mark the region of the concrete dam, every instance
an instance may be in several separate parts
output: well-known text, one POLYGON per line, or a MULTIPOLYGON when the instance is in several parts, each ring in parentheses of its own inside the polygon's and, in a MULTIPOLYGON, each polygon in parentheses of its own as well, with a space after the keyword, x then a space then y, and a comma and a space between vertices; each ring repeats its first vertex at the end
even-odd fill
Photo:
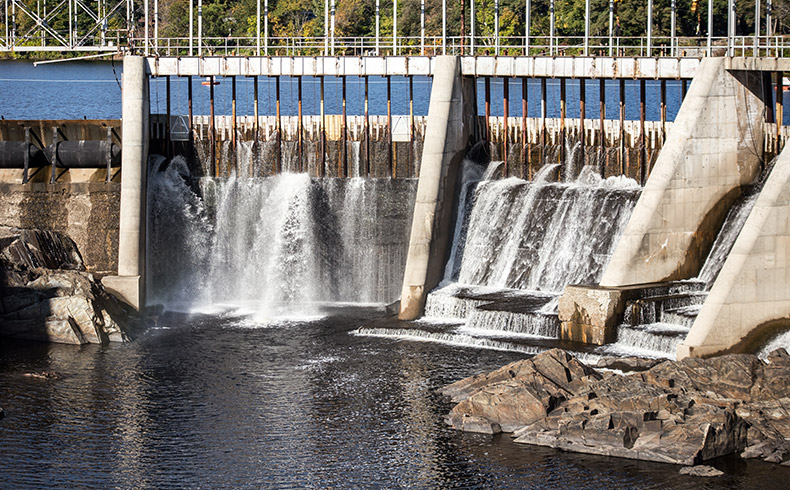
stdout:
POLYGON ((101 273, 103 285, 136 308, 159 303, 178 310, 203 305, 257 312, 261 317, 316 312, 336 302, 387 304, 403 321, 399 328, 359 328, 358 335, 381 335, 535 353, 558 343, 590 357, 613 353, 675 358, 757 350, 790 328, 790 305, 786 261, 788 158, 782 151, 782 73, 790 68, 777 58, 553 58, 529 57, 251 58, 151 58, 127 56, 123 64, 123 120, 79 124, 3 121, 0 148, 15 156, 2 171, 9 218, 19 226, 60 227, 85 244, 86 265, 101 273), (56 207, 75 207, 80 199, 91 202, 106 238, 98 251, 82 226, 56 217, 56 207), (50 149, 60 141, 83 141, 84 155, 94 145, 96 156, 80 168, 50 149), (258 78, 275 78, 276 114, 259 115, 258 78), (237 115, 237 78, 254 79, 253 115, 237 115), (187 79, 189 114, 179 114, 171 109, 171 81, 187 79), (214 78, 232 86, 232 114, 215 114, 214 78), (324 107, 326 77, 340 80, 341 113, 331 115, 324 107), (208 83, 210 115, 193 114, 193 80, 208 83), (374 77, 387 87, 385 116, 370 109, 369 82, 374 77), (414 109, 414 77, 431 80, 427 116, 414 109), (150 84, 164 81, 168 101, 163 114, 151 114, 150 84), (303 83, 321 90, 319 114, 303 113, 303 83), (346 84, 364 86, 364 106, 350 115, 346 84), (638 119, 626 119, 625 82, 634 89, 638 119), (674 121, 667 117, 667 86, 680 92, 674 121), (294 87, 297 113, 284 115, 280 99, 294 87), (396 97, 408 97, 409 114, 394 114, 389 103, 396 97), (393 96, 391 78, 400 76, 409 89, 393 96), (657 108, 655 121, 645 117, 651 103, 657 108), (646 84, 654 85, 656 98, 647 99, 646 84), (514 98, 522 113, 512 113, 514 98))

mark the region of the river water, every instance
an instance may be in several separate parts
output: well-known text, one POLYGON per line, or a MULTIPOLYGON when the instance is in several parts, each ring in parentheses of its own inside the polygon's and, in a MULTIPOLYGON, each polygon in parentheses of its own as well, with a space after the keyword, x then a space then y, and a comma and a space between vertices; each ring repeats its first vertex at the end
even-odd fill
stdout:
POLYGON ((0 340, 0 399, 7 414, 0 424, 3 456, 0 460, 0 487, 7 488, 401 488, 777 488, 790 477, 790 468, 726 459, 714 463, 729 475, 707 481, 679 475, 675 466, 571 454, 514 444, 508 436, 469 435, 446 428, 441 418, 451 407, 434 390, 459 378, 496 367, 520 358, 518 354, 488 350, 460 349, 432 343, 406 342, 350 335, 353 329, 385 322, 375 310, 346 307, 321 317, 257 323, 246 317, 167 315, 159 325, 132 343, 81 347, 0 340), (25 374, 55 371, 60 379, 38 379, 25 374))

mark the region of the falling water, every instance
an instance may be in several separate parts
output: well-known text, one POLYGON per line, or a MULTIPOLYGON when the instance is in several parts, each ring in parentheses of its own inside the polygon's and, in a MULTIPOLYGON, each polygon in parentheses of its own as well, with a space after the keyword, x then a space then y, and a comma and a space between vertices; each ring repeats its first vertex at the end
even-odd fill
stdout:
POLYGON ((416 182, 411 180, 341 179, 314 179, 304 174, 283 174, 268 178, 191 179, 183 159, 177 157, 169 165, 163 164, 151 173, 149 187, 149 290, 153 301, 189 307, 200 305, 243 304, 267 315, 296 310, 306 312, 323 302, 386 303, 397 300, 406 256, 416 182))

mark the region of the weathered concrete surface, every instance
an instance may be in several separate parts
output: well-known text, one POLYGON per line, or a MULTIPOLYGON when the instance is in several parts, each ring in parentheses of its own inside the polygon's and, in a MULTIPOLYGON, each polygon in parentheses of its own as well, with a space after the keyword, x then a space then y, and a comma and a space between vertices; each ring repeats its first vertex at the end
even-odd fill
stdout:
POLYGON ((762 190, 685 341, 678 346, 677 357, 681 359, 690 356, 709 356, 725 351, 751 351, 767 335, 782 327, 787 328, 790 323, 790 151, 786 150, 780 154, 762 190))
POLYGON ((117 270, 118 225, 120 205, 120 185, 114 182, 108 183, 100 182, 58 183, 52 185, 45 183, 16 184, 0 183, 0 226, 20 228, 31 228, 56 231, 69 236, 75 241, 80 250, 87 271, 100 275, 111 273, 117 270))
POLYGON ((730 355, 707 359, 692 358, 681 361, 665 361, 643 372, 625 375, 608 372, 598 373, 559 349, 553 349, 528 360, 513 363, 490 373, 461 380, 440 390, 457 404, 446 420, 455 428, 480 432, 513 431, 516 442, 547 446, 571 451, 687 465, 696 464, 723 455, 743 452, 743 457, 760 457, 770 462, 780 463, 790 458, 790 445, 785 438, 790 432, 790 415, 784 407, 790 402, 790 356, 781 349, 769 355, 765 362, 752 355, 730 355))
POLYGON ((726 71, 724 58, 707 58, 702 61, 666 142, 600 283, 604 286, 615 286, 689 278, 697 274, 732 202, 739 196, 741 186, 754 181, 760 169, 759 150, 762 139, 763 102, 755 94, 762 94, 760 74, 726 71))
POLYGON ((571 285, 566 287, 559 300, 558 309, 558 316, 561 323, 560 338, 566 340, 601 345, 615 341, 616 329, 625 307, 622 291, 616 288, 606 288, 575 286, 571 285))
POLYGON ((423 312, 426 294, 441 281, 446 253, 450 245, 452 217, 457 181, 457 172, 469 143, 474 127, 476 105, 474 80, 461 77, 459 58, 449 56, 437 58, 421 165, 408 255, 404 277, 399 318, 405 320, 415 319, 423 312))
POLYGON ((104 284, 115 294, 126 303, 139 310, 145 303, 143 274, 145 270, 145 235, 146 195, 149 135, 149 94, 145 57, 127 55, 124 59, 124 70, 122 104, 122 129, 124 137, 122 160, 122 169, 119 244, 117 278, 106 277, 104 284))

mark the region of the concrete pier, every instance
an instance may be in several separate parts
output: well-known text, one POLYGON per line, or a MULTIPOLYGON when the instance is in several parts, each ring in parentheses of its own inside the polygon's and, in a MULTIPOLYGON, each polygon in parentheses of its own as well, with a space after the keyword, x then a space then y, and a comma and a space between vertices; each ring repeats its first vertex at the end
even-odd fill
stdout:
POLYGON ((600 285, 613 287, 694 277, 698 272, 730 206, 740 194, 740 186, 754 182, 760 170, 760 150, 764 102, 756 94, 762 93, 762 80, 757 72, 727 72, 724 58, 710 58, 702 61, 662 151, 657 160, 623 235, 603 276, 600 285))
POLYGON ((145 228, 147 169, 149 134, 149 99, 148 80, 145 57, 127 56, 124 60, 124 69, 122 103, 122 130, 124 137, 124 149, 122 157, 122 168, 118 265, 118 276, 106 276, 102 281, 105 287, 121 299, 139 311, 145 304, 144 278, 145 268, 145 228))
POLYGON ((678 346, 677 358, 704 357, 729 352, 752 352, 772 334, 790 325, 790 151, 786 149, 779 157, 720 272, 685 341, 678 346))
POLYGON ((416 319, 422 314, 427 293, 440 282, 447 253, 451 244, 451 227, 459 167, 474 133, 475 111, 475 91, 474 80, 461 77, 460 58, 444 56, 437 57, 418 186, 408 256, 405 269, 400 308, 399 319, 404 320, 416 319))

